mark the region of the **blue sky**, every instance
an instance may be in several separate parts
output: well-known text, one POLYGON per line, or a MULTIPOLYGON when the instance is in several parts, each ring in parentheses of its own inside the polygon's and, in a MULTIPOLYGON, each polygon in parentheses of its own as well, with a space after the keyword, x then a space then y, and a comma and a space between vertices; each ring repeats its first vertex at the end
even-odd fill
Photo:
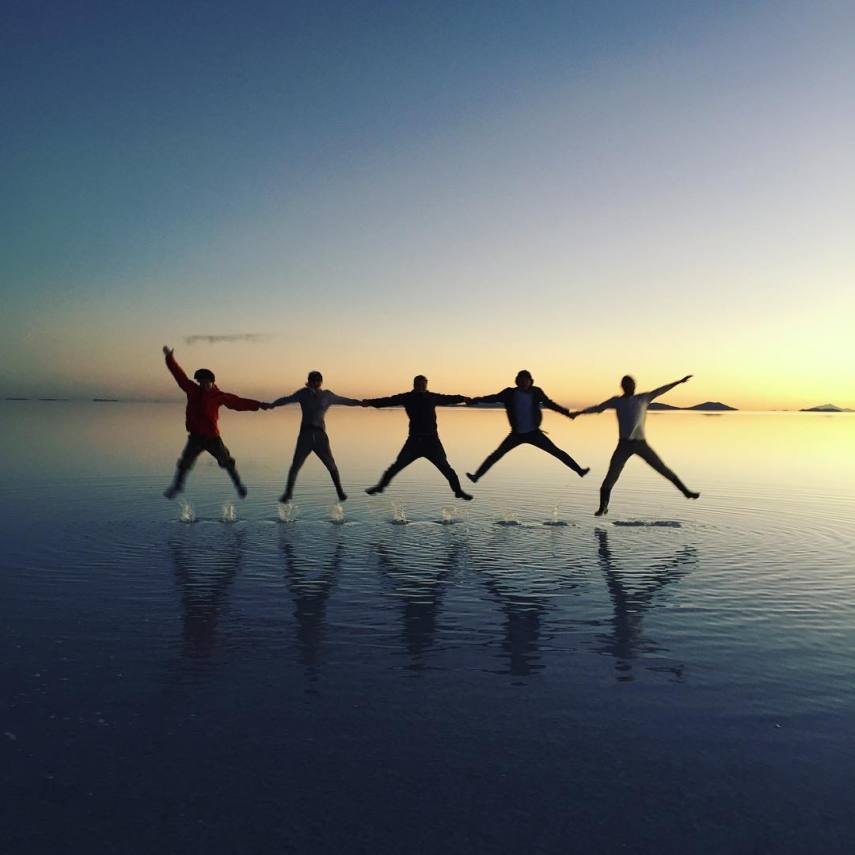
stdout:
POLYGON ((2 77, 0 271, 4 285, 0 393, 165 393, 158 347, 170 342, 191 361, 227 367, 234 386, 277 392, 294 385, 316 364, 350 392, 376 393, 396 388, 416 370, 473 392, 502 385, 525 364, 566 398, 585 401, 628 369, 659 383, 692 370, 699 378, 693 397, 730 397, 747 407, 854 401, 850 378, 853 360, 844 344, 853 305, 855 174, 852 164, 855 7, 848 3, 237 4, 19 3, 7 3, 0 55, 2 77), (184 346, 186 336, 264 332, 258 342, 184 346))

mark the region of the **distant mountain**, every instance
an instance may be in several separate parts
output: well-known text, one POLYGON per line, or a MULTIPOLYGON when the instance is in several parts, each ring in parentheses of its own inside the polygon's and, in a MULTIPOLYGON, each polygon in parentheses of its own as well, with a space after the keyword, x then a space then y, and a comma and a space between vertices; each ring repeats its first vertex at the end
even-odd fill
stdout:
POLYGON ((693 411, 735 411, 738 409, 720 402, 710 401, 685 408, 685 409, 693 411))
POLYGON ((652 411, 664 411, 679 410, 683 408, 655 401, 649 404, 648 409, 652 411))
POLYGON ((801 409, 800 412, 853 412, 853 410, 839 407, 830 403, 809 408, 801 409))

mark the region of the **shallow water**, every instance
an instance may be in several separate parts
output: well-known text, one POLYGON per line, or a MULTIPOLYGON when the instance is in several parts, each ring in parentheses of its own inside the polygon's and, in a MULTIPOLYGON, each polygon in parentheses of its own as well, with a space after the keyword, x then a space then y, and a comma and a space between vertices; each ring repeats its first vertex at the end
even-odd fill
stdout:
MULTIPOLYGON (((407 430, 402 412, 333 409, 327 422, 349 499, 340 509, 322 465, 310 458, 299 478, 294 507, 276 506, 297 428, 296 413, 223 414, 223 434, 251 491, 241 503, 214 462, 199 461, 182 504, 161 498, 182 443, 182 408, 172 404, 0 403, 3 422, 2 686, 0 780, 8 791, 0 811, 8 851, 572 852, 851 852, 855 620, 854 415, 651 413, 649 442, 702 498, 690 503, 640 461, 630 461, 604 520, 591 516, 617 430, 609 415, 567 421, 548 413, 543 427, 593 473, 583 481, 535 448, 517 448, 474 487, 475 502, 456 502, 434 467, 421 460, 400 475, 382 497, 362 493, 394 458, 407 430)), ((506 432, 501 411, 441 411, 441 436, 458 473, 473 469, 506 432)))

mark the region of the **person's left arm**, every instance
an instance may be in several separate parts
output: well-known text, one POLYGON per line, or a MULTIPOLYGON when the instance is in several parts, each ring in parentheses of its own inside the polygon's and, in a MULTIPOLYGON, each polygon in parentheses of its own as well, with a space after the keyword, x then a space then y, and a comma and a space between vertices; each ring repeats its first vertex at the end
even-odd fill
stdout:
POLYGON ((561 406, 548 397, 544 391, 540 389, 539 403, 544 407, 555 411, 569 417, 570 413, 569 409, 561 406))
POLYGON ((362 402, 360 399, 354 399, 338 395, 330 391, 329 393, 329 400, 330 404, 336 404, 348 406, 361 406, 362 402))
POLYGON ((221 399, 221 403, 229 409, 240 411, 256 411, 260 409, 269 409, 268 405, 256 400, 244 398, 228 393, 222 393, 221 399))
POLYGON ((688 381, 694 375, 687 375, 687 376, 657 388, 645 394, 648 400, 652 400, 669 391, 676 386, 688 381))
POLYGON ((465 396, 459 395, 451 395, 435 393, 432 393, 433 402, 437 405, 442 406, 452 406, 464 403, 468 403, 471 399, 465 396))

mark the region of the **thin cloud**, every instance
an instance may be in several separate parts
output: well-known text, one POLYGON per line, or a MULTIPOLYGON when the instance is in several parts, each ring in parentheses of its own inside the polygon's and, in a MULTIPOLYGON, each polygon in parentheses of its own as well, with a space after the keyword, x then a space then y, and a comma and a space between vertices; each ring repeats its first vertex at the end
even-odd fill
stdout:
POLYGON ((199 334, 187 336, 184 340, 187 345, 191 345, 202 342, 210 344, 221 343, 246 342, 257 342, 267 340, 275 337, 275 334, 265 333, 236 333, 234 334, 199 334))

